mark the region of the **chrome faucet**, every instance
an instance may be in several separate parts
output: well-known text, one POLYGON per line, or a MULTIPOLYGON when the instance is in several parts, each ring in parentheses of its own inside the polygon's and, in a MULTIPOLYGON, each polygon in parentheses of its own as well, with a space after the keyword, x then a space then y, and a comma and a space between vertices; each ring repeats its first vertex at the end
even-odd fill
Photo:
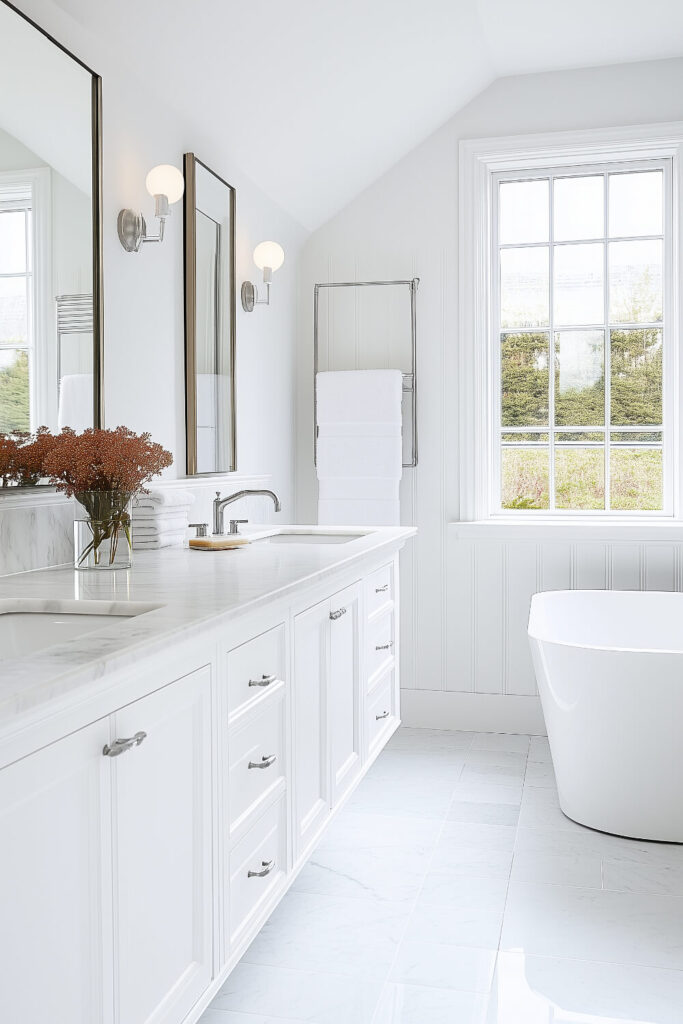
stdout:
POLYGON ((266 489, 243 489, 222 499, 219 491, 216 492, 216 497, 213 502, 213 535, 222 535, 224 531, 224 510, 226 506, 244 497, 251 496, 264 496, 269 497, 273 500, 276 512, 281 511, 281 504, 279 499, 273 491, 266 489))

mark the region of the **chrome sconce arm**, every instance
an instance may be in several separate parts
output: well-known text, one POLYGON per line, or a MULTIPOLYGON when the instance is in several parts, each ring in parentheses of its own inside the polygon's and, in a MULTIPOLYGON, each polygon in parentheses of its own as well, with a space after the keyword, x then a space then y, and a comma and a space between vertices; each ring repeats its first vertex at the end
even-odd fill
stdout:
POLYGON ((128 208, 119 212, 117 223, 118 236, 122 246, 128 252, 138 252, 143 243, 162 243, 164 238, 166 218, 171 214, 170 206, 182 197, 184 190, 184 181, 182 173, 171 165, 160 165, 152 169, 147 176, 146 185, 148 191, 155 201, 155 215, 159 222, 159 229, 156 235, 148 234, 145 218, 141 213, 128 208))
POLYGON ((270 290, 273 272, 279 269, 284 261, 284 251, 278 243, 270 241, 265 241, 256 246, 253 256, 256 266, 263 271, 263 280, 266 290, 265 298, 259 298, 257 286, 250 281, 244 281, 241 287, 241 300, 243 309, 247 312, 252 312, 256 305, 270 305, 270 290))

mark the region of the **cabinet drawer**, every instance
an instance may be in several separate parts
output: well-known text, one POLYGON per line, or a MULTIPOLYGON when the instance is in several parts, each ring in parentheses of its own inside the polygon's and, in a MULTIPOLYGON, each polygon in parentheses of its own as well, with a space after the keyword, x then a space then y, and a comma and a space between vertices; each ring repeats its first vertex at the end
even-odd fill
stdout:
POLYGON ((262 710, 256 708, 249 714, 245 723, 241 722, 230 730, 228 746, 229 754, 229 817, 231 833, 285 777, 285 704, 281 696, 266 703, 262 710))
POLYGON ((228 692, 228 711, 231 716, 250 702, 267 692, 278 688, 285 679, 285 628, 283 623, 229 651, 227 658, 228 692))
POLYGON ((366 699, 366 741, 368 752, 372 753, 375 747, 390 726, 395 723, 396 715, 394 670, 390 670, 366 699))
POLYGON ((247 834, 232 850, 229 857, 229 907, 230 938, 233 944, 237 935, 250 923, 274 890, 282 880, 286 872, 286 806, 284 797, 267 810, 247 834))
POLYGON ((389 563, 374 572, 365 581, 366 595, 366 611, 369 618, 371 616, 387 603, 393 601, 393 564, 389 563))
POLYGON ((394 657, 394 615, 392 609, 368 624, 366 630, 366 670, 369 687, 372 683, 375 676, 392 662, 394 657))

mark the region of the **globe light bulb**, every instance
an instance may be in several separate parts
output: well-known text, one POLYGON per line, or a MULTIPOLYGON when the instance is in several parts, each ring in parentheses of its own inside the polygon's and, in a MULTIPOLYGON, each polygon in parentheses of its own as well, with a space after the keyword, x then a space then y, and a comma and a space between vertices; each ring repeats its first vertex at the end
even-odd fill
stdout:
POLYGON ((184 192, 184 178, 182 172, 172 165, 164 164, 154 167, 146 176, 146 187, 151 197, 162 195, 166 196, 170 204, 177 202, 182 196, 184 192))
POLYGON ((278 270, 283 264, 285 255, 282 247, 277 243, 273 241, 265 241, 258 244, 255 249, 253 255, 254 262, 257 267, 262 270, 267 268, 273 271, 278 270))

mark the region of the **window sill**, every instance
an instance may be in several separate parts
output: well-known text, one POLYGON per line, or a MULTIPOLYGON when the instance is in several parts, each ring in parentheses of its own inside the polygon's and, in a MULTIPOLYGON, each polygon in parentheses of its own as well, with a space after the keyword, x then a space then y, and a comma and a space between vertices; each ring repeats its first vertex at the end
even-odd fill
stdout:
POLYGON ((683 520, 669 518, 655 519, 651 518, 615 519, 567 518, 556 520, 546 518, 532 521, 517 519, 496 519, 450 522, 449 527, 456 539, 469 540, 540 541, 547 540, 621 542, 633 542, 658 541, 669 542, 683 541, 683 520))

